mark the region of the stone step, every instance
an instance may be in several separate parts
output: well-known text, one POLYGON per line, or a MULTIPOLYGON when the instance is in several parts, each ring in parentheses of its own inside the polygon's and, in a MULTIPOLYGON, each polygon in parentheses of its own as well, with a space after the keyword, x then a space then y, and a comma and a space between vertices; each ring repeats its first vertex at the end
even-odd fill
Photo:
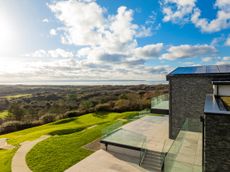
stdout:
POLYGON ((161 163, 149 161, 142 161, 144 162, 141 164, 146 165, 152 166, 161 167, 161 163))
POLYGON ((154 151, 151 151, 147 150, 147 154, 159 156, 161 156, 162 153, 154 151))
POLYGON ((161 159, 153 157, 146 157, 145 156, 144 161, 148 161, 152 162, 161 163, 163 161, 161 159))
POLYGON ((143 164, 140 166, 148 170, 156 172, 155 171, 157 172, 161 172, 161 167, 150 165, 147 164, 143 164))
POLYGON ((145 157, 153 158, 157 159, 161 159, 163 157, 161 156, 150 154, 146 154, 145 157))

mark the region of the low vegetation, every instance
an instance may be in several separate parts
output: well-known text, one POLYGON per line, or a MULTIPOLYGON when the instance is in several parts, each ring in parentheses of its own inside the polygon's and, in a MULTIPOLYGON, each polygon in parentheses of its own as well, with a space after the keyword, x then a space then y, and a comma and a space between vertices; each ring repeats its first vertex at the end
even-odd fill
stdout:
POLYGON ((20 143, 25 141, 32 140, 36 139, 43 135, 49 134, 54 136, 36 145, 27 156, 27 162, 30 168, 34 171, 50 171, 48 172, 56 171, 54 172, 62 171, 76 163, 87 156, 92 153, 92 152, 83 148, 82 146, 100 137, 106 127, 120 120, 125 123, 125 119, 131 118, 139 114, 136 112, 110 113, 102 112, 96 113, 91 113, 77 117, 69 118, 56 121, 55 122, 40 126, 3 135, 0 135, 0 138, 7 138, 9 139, 8 143, 16 146, 16 148, 12 150, 0 150, 0 170, 4 172, 10 172, 10 165, 12 158, 20 143))
POLYGON ((106 111, 115 112, 136 111, 151 107, 150 106, 150 101, 152 97, 167 93, 169 89, 167 85, 139 85, 135 86, 7 86, 0 86, 0 112, 9 112, 7 116, 0 120, 0 133, 3 134, 48 123, 61 119, 78 116, 88 113, 106 111))
POLYGON ((5 118, 9 115, 8 110, 3 110, 5 111, 0 112, 0 119, 4 119, 5 118))
POLYGON ((30 94, 17 94, 15 95, 10 95, 2 97, 7 99, 8 100, 16 99, 20 98, 29 97, 33 96, 30 94))

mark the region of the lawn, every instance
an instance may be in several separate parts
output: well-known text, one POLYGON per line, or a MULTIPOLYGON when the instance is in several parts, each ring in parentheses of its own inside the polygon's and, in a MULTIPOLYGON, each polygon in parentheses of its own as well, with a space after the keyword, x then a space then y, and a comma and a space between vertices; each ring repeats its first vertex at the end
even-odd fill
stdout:
MULTIPOLYGON (((138 112, 125 112, 123 113, 92 113, 88 114, 78 117, 61 120, 41 126, 28 129, 3 135, 0 136, 0 138, 9 138, 9 143, 18 146, 22 142, 29 140, 33 140, 43 135, 48 134, 54 135, 54 136, 36 145, 27 155, 27 162, 30 168, 35 172, 40 171, 50 171, 48 172, 56 171, 54 172, 62 171, 69 167, 73 165, 87 156, 93 152, 82 148, 82 146, 92 141, 101 136, 102 131, 108 126, 120 120, 118 119, 130 118, 130 116, 134 116, 138 115, 138 112)), ((10 171, 10 166, 11 160, 17 148, 11 150, 0 150, 0 172, 6 172, 10 171)))
POLYGON ((6 98, 8 100, 16 99, 17 98, 30 97, 33 95, 31 94, 18 94, 16 95, 11 95, 3 97, 6 98))
POLYGON ((227 106, 228 110, 230 110, 230 97, 228 96, 226 97, 221 97, 221 98, 226 106, 227 106))
POLYGON ((3 119, 8 116, 8 110, 4 110, 6 111, 1 111, 0 114, 0 119, 3 119))

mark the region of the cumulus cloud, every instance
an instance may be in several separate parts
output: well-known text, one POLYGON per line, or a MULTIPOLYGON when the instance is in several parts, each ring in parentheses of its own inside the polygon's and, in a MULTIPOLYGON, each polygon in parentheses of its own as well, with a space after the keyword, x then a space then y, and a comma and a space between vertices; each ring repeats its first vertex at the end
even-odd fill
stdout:
POLYGON ((133 56, 139 58, 146 58, 157 57, 159 56, 161 51, 163 47, 163 43, 158 43, 156 44, 152 44, 141 47, 134 49, 134 53, 133 56))
POLYGON ((97 46, 102 47, 108 51, 119 52, 121 48, 128 49, 136 45, 135 37, 144 37, 149 35, 151 31, 147 28, 145 26, 139 25, 133 23, 133 15, 134 11, 124 6, 120 6, 117 10, 117 13, 114 15, 108 15, 106 10, 100 6, 94 1, 87 1, 77 0, 75 1, 59 1, 55 3, 49 4, 49 7, 54 14, 55 14, 56 18, 62 22, 64 26, 62 29, 63 33, 62 32, 61 38, 62 42, 66 44, 73 44, 79 46, 97 46))
POLYGON ((45 18, 41 21, 44 23, 48 23, 50 21, 46 18, 45 18))
POLYGON ((165 74, 173 69, 168 66, 152 66, 154 67, 146 66, 141 66, 141 65, 129 67, 123 67, 124 64, 115 66, 107 64, 97 64, 90 62, 79 61, 72 59, 63 59, 55 61, 41 61, 35 62, 15 63, 16 68, 17 70, 3 70, 8 66, 4 66, 7 64, 0 64, 0 74, 1 82, 6 81, 10 82, 14 79, 14 82, 26 81, 57 80, 73 80, 100 79, 111 79, 111 74, 113 77, 112 79, 137 79, 165 80, 165 74))
POLYGON ((201 11, 196 5, 196 0, 163 0, 161 4, 162 4, 162 11, 164 15, 163 21, 168 22, 170 21, 174 23, 183 23, 192 22, 197 28, 201 29, 202 32, 217 32, 230 27, 230 1, 228 0, 216 0, 214 7, 218 9, 217 10, 216 18, 211 20, 204 18, 201 17, 201 11))
POLYGON ((230 34, 226 40, 225 44, 226 46, 230 46, 230 34))
MULTIPOLYGON (((49 61, 29 63, 27 69, 31 69, 30 74, 48 79, 50 78, 55 79, 63 78, 68 79, 111 79, 111 73, 114 79, 128 79, 132 78, 137 79, 155 79, 159 80, 164 79, 165 74, 171 69, 169 66, 162 65, 158 66, 145 66, 145 62, 150 59, 159 57, 164 47, 163 43, 159 43, 142 46, 138 46, 138 38, 151 35, 151 28, 147 27, 147 26, 135 24, 133 20, 134 11, 124 6, 120 6, 114 14, 107 14, 107 10, 99 5, 93 0, 75 0, 63 1, 55 1, 48 5, 50 9, 54 14, 57 19, 61 22, 62 26, 50 30, 50 34, 60 36, 60 39, 63 44, 69 44, 76 47, 76 52, 67 51, 62 49, 47 50, 41 49, 26 55, 27 56, 36 58, 43 57, 47 58, 51 57, 55 58, 49 61)), ((24 71, 16 73, 24 73, 24 71)))
POLYGON ((230 26, 230 1, 222 0, 217 0, 215 5, 218 9, 216 16, 216 18, 210 21, 208 21, 208 19, 200 17, 201 15, 201 10, 197 8, 194 9, 194 13, 192 15, 191 20, 192 22, 196 27, 201 29, 201 31, 206 32, 217 32, 223 29, 229 28, 230 26))
POLYGON ((173 60, 187 58, 199 57, 203 56, 217 52, 216 48, 212 46, 206 44, 202 45, 190 45, 184 44, 186 45, 172 46, 167 50, 167 53, 162 54, 161 59, 173 60))
POLYGON ((51 29, 49 33, 50 33, 51 36, 53 36, 57 35, 57 33, 56 29, 51 29))
POLYGON ((195 5, 196 0, 163 0, 161 3, 162 7, 162 11, 164 15, 163 21, 166 22, 172 21, 174 23, 182 23, 187 22, 189 21, 189 17, 192 12, 195 5))
POLYGON ((229 61, 230 63, 230 56, 226 56, 224 57, 223 58, 224 61, 229 61))
POLYGON ((230 56, 226 56, 222 57, 218 57, 218 60, 216 64, 219 65, 223 65, 230 64, 230 56))
POLYGON ((75 1, 59 1, 55 3, 49 5, 49 7, 55 15, 64 25, 62 37, 62 42, 68 44, 80 45, 89 46, 100 46, 111 45, 115 47, 119 47, 120 45, 124 45, 132 41, 135 36, 145 36, 149 35, 149 30, 143 26, 139 26, 132 23, 133 19, 133 10, 128 9, 124 6, 118 7, 116 15, 108 15, 105 9, 100 6, 94 1, 87 1, 77 0, 75 1), (119 44, 117 46, 114 44, 119 44))
POLYGON ((213 58, 211 57, 206 57, 202 58, 202 61, 204 62, 208 62, 212 61, 213 58))
POLYGON ((32 53, 26 54, 27 57, 46 57, 50 58, 48 57, 59 58, 57 57, 65 58, 69 58, 74 57, 74 56, 73 52, 70 52, 63 49, 57 48, 59 49, 49 50, 45 50, 41 49, 36 51, 32 53))

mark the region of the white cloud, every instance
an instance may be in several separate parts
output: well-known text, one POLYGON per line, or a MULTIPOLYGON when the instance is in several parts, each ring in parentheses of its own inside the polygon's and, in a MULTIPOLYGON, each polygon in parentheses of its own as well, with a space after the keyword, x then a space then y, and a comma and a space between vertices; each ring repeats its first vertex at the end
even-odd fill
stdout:
POLYGON ((49 51, 41 49, 36 51, 32 53, 26 54, 27 57, 36 57, 34 58, 39 57, 37 58, 46 57, 60 58, 58 57, 65 58, 70 58, 74 57, 74 56, 73 52, 70 52, 63 49, 58 48, 54 50, 47 50, 49 51))
POLYGON ((87 2, 85 1, 75 0, 77 1, 59 1, 55 3, 49 5, 49 8, 54 12, 56 17, 65 25, 64 32, 63 36, 62 34, 62 39, 66 42, 64 43, 79 45, 97 45, 97 42, 101 40, 101 34, 97 34, 96 30, 100 32, 99 33, 104 30, 104 24, 105 22, 103 17, 104 9, 99 6, 96 2, 92 1, 87 2))
POLYGON ((50 33, 51 36, 53 36, 57 35, 57 33, 56 29, 51 29, 49 33, 50 33))
POLYGON ((67 80, 80 79, 84 80, 89 79, 111 79, 111 73, 114 79, 128 79, 133 78, 137 79, 165 80, 165 74, 169 72, 172 68, 168 66, 152 66, 154 67, 146 66, 140 66, 142 65, 134 66, 128 66, 124 67, 120 65, 115 66, 111 64, 98 64, 86 62, 82 61, 82 62, 77 61, 73 59, 60 59, 62 60, 50 61, 46 61, 28 62, 22 63, 14 62, 15 68, 18 70, 11 70, 7 72, 4 68, 7 68, 6 64, 0 64, 0 76, 1 82, 12 82, 12 80, 15 82, 30 81, 53 80, 67 80))
POLYGON ((230 56, 226 56, 224 57, 223 58, 224 61, 229 61, 230 63, 230 56))
POLYGON ((68 44, 73 44, 79 46, 99 46, 105 48, 110 51, 118 52, 121 48, 125 49, 131 46, 136 43, 135 37, 141 37, 150 35, 150 30, 146 27, 135 24, 133 24, 133 10, 128 9, 124 6, 118 7, 116 15, 108 15, 105 9, 100 6, 94 1, 87 1, 77 0, 75 1, 59 1, 55 3, 49 5, 49 7, 55 15, 64 25, 63 29, 63 33, 61 39, 63 43, 68 44))
POLYGON ((45 18, 41 21, 44 23, 48 23, 50 21, 46 18, 45 18))
POLYGON ((62 43, 67 44, 72 44, 76 46, 85 46, 79 49, 76 56, 83 61, 91 62, 99 64, 100 63, 112 63, 117 64, 138 63, 138 62, 143 64, 148 58, 157 57, 163 47, 163 43, 147 45, 143 47, 138 47, 137 39, 135 38, 149 36, 151 33, 151 29, 141 25, 133 24, 133 17, 134 11, 124 6, 120 6, 117 10, 116 14, 112 15, 108 15, 106 9, 100 6, 94 1, 87 1, 77 0, 75 1, 59 1, 48 5, 51 10, 55 15, 63 24, 63 29, 57 28, 61 36, 62 43))
POLYGON ((225 44, 226 46, 230 46, 230 34, 226 40, 225 44))
POLYGON ((162 4, 162 11, 164 15, 163 21, 166 22, 172 21, 174 23, 183 23, 189 21, 189 16, 192 12, 195 5, 196 0, 163 0, 161 4, 162 4))
POLYGON ((190 45, 184 44, 186 45, 172 46, 167 50, 167 53, 163 54, 162 53, 161 59, 173 60, 187 58, 199 57, 204 56, 206 55, 215 53, 217 51, 215 47, 206 44, 202 45, 190 45))
POLYGON ((212 61, 213 58, 211 57, 206 57, 202 58, 202 61, 204 62, 208 62, 212 61))
POLYGON ((222 44, 225 40, 226 39, 224 35, 221 35, 221 36, 213 38, 210 44, 210 45, 214 46, 218 46, 222 45, 222 44))
POLYGON ((201 17, 201 11, 196 5, 196 0, 162 0, 162 11, 164 15, 163 21, 168 22, 170 21, 174 23, 183 23, 192 22, 197 28, 201 29, 202 32, 217 32, 230 27, 230 1, 228 0, 216 0, 214 7, 218 9, 217 10, 216 18, 211 20, 204 18, 201 17))
MULTIPOLYGON (((217 0, 216 7, 219 9, 216 15, 216 18, 210 21, 208 21, 208 19, 200 17, 201 13, 200 9, 196 8, 195 7, 194 12, 192 15, 191 20, 192 22, 196 27, 201 29, 201 31, 206 32, 217 32, 223 29, 229 28, 230 26, 230 3, 225 6, 221 5, 221 3, 217 3, 219 2, 217 0)), ((218 0, 220 1, 222 0, 218 0)))
POLYGON ((230 56, 224 56, 226 57, 219 58, 218 62, 215 64, 219 65, 223 65, 230 64, 230 56))
POLYGON ((159 56, 161 51, 163 47, 163 43, 159 43, 157 44, 153 44, 147 45, 143 47, 141 47, 134 49, 134 53, 133 56, 139 58, 150 58, 157 57, 159 56))

